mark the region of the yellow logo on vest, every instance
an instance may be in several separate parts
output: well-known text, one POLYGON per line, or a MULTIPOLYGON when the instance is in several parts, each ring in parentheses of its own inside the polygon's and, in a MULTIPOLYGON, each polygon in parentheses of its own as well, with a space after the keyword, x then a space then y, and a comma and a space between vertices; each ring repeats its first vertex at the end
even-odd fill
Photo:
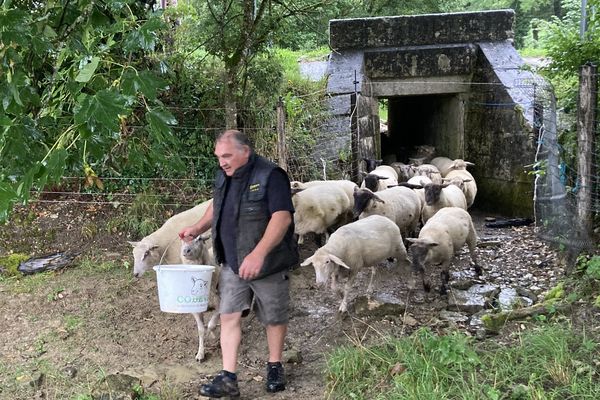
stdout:
POLYGON ((251 184, 249 187, 250 192, 254 192, 259 191, 260 187, 260 184, 258 183, 254 183, 256 184, 251 184))

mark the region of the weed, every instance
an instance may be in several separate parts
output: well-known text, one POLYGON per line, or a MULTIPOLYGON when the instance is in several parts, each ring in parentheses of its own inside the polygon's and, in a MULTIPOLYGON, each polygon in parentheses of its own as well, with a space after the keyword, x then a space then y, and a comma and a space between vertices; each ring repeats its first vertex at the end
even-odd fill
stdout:
POLYGON ((20 263, 29 259, 31 256, 26 254, 18 253, 14 253, 7 256, 0 257, 0 265, 4 270, 2 274, 6 276, 19 276, 21 275, 18 269, 20 263))
POLYGON ((361 345, 353 347, 348 346, 336 349, 327 358, 328 398, 369 399, 400 398, 408 400, 425 399, 537 399, 598 398, 600 394, 600 384, 593 379, 599 372, 595 361, 597 344, 589 336, 575 332, 569 324, 559 323, 551 325, 543 323, 529 331, 517 332, 518 339, 513 346, 492 342, 485 342, 475 346, 469 337, 460 333, 439 336, 426 329, 421 329, 409 337, 386 339, 384 343, 367 348, 361 345))

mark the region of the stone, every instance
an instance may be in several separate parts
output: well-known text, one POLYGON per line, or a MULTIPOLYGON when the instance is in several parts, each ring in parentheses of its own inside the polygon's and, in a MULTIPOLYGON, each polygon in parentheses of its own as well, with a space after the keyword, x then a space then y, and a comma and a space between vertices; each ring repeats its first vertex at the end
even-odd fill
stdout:
POLYGON ((465 312, 469 314, 473 314, 484 309, 487 303, 485 297, 479 294, 475 293, 471 293, 467 291, 461 290, 452 289, 449 293, 448 298, 448 309, 460 311, 465 312))
POLYGON ((386 296, 378 295, 371 299, 368 299, 367 296, 360 296, 355 299, 352 304, 356 314, 362 316, 368 316, 379 317, 389 315, 402 315, 406 310, 406 305, 399 299, 392 296, 386 296))
POLYGON ((141 382, 139 378, 123 374, 116 373, 108 375, 99 381, 96 386, 92 391, 92 398, 95 400, 132 400, 136 398, 137 394, 134 388, 141 386, 141 382))
POLYGON ((468 316, 464 314, 459 312, 446 310, 442 310, 439 314, 439 319, 444 320, 456 323, 461 322, 465 322, 469 320, 468 316))
POLYGON ((303 360, 302 352, 299 350, 295 349, 291 349, 285 350, 283 353, 283 362, 286 363, 297 364, 302 362, 303 360))

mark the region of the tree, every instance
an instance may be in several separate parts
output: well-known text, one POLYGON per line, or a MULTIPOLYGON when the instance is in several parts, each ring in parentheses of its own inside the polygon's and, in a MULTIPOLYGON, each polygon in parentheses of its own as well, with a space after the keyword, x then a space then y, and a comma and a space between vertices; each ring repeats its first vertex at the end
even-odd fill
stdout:
MULTIPOLYGON (((159 77, 163 66, 153 55, 159 44, 159 33, 165 26, 162 19, 143 2, 131 0, 82 0, 16 1, 0 0, 0 221, 6 220, 13 203, 28 201, 31 188, 42 190, 47 183, 56 182, 66 170, 84 170, 87 186, 103 187, 93 168, 95 164, 110 163, 115 154, 115 145, 132 135, 130 124, 144 125, 142 131, 167 147, 170 140, 169 125, 176 123, 171 114, 160 106, 159 93, 166 88, 166 82, 159 77)), ((132 147, 126 143, 123 147, 123 157, 128 157, 132 147)), ((160 146, 144 151, 162 153, 160 146)))
POLYGON ((238 105, 242 99, 244 83, 248 71, 257 58, 268 48, 273 44, 278 33, 284 26, 286 20, 316 15, 327 6, 332 4, 333 0, 245 0, 241 1, 229 0, 193 0, 197 10, 198 19, 194 23, 198 25, 196 29, 199 39, 198 48, 204 50, 210 55, 222 61, 225 70, 224 83, 224 105, 226 109, 226 115, 225 122, 226 128, 236 128, 238 124, 238 105))

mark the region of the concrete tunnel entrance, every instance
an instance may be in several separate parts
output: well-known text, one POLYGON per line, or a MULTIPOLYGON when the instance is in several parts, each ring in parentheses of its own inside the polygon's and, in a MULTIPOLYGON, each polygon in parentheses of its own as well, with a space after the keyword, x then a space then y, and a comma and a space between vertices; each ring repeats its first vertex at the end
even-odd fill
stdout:
POLYGON ((437 94, 430 95, 393 96, 386 99, 388 111, 387 124, 388 132, 381 134, 381 157, 387 161, 399 161, 407 163, 414 152, 415 146, 426 145, 434 146, 438 155, 445 155, 455 158, 464 155, 464 107, 459 94, 437 94))

